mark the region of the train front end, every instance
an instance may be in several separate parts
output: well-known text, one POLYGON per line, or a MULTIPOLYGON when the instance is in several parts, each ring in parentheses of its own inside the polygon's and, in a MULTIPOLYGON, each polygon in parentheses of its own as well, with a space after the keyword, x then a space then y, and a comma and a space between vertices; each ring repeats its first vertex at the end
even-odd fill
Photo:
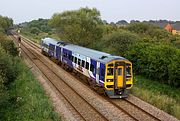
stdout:
POLYGON ((124 98, 128 96, 128 93, 129 91, 132 87, 133 83, 133 79, 132 64, 130 61, 126 60, 115 60, 106 64, 105 84, 106 94, 111 98, 124 98))

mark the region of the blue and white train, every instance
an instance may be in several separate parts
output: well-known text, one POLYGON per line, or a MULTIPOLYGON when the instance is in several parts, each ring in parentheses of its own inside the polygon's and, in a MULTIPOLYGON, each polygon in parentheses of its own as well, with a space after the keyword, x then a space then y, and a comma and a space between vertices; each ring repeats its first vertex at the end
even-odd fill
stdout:
POLYGON ((132 63, 126 59, 120 56, 116 56, 106 53, 87 48, 72 44, 62 41, 58 41, 54 39, 50 38, 44 38, 41 43, 42 53, 46 55, 47 55, 63 65, 80 73, 86 77, 90 82, 90 83, 103 89, 107 95, 111 98, 123 98, 128 96, 128 90, 132 88, 133 82, 132 67, 132 63))

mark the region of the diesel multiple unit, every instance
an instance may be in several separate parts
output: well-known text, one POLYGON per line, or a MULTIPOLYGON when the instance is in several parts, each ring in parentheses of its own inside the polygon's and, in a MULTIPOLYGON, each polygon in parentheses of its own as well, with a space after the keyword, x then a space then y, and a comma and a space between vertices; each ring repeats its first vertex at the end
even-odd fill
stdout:
POLYGON ((89 82, 90 83, 95 86, 104 90, 107 95, 111 98, 122 98, 127 97, 128 93, 128 91, 132 86, 133 82, 132 67, 132 63, 126 59, 120 56, 116 56, 106 53, 87 48, 72 44, 62 41, 58 41, 54 39, 50 38, 44 38, 41 43, 42 53, 47 55, 55 60, 55 61, 64 65, 68 68, 76 71, 80 73, 86 77, 89 82))

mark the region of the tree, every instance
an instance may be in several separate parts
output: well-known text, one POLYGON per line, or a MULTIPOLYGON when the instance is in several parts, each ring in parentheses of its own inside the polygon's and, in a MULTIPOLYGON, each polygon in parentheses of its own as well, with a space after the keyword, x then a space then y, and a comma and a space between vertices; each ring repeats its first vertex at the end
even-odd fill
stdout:
POLYGON ((0 15, 0 27, 1 31, 6 32, 7 32, 7 29, 11 27, 13 24, 13 20, 11 18, 5 17, 4 17, 0 15))
POLYGON ((37 30, 48 33, 49 31, 50 33, 51 29, 49 25, 48 26, 48 21, 50 20, 46 19, 43 19, 39 18, 38 20, 33 20, 27 23, 27 26, 23 27, 27 30, 31 30, 29 31, 32 33, 31 31, 34 30, 36 31, 35 33, 36 35, 37 30), (36 30, 35 29, 36 27, 36 30))
POLYGON ((128 31, 122 30, 117 30, 119 31, 114 31, 111 33, 103 37, 103 40, 102 40, 104 43, 103 42, 104 46, 105 46, 109 48, 108 52, 109 50, 109 52, 114 54, 123 56, 126 53, 124 52, 128 50, 130 45, 138 41, 139 41, 139 39, 137 35, 128 31))
POLYGON ((88 46, 94 42, 98 41, 102 36, 103 32, 103 28, 101 27, 103 24, 102 20, 100 18, 100 12, 96 9, 94 8, 90 9, 86 7, 87 8, 82 8, 78 10, 68 11, 62 12, 64 13, 54 14, 49 22, 50 25, 55 28, 60 38, 64 40, 69 41, 75 44, 77 44, 83 46, 88 46))
POLYGON ((34 34, 38 35, 40 32, 40 30, 36 27, 32 27, 30 30, 31 33, 34 34))

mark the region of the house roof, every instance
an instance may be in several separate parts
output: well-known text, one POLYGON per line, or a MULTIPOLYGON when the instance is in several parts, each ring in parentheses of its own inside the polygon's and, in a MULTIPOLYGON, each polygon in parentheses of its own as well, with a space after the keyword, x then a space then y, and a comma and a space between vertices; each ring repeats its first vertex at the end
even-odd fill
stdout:
POLYGON ((173 29, 178 30, 180 30, 180 23, 176 23, 172 25, 173 27, 173 29))
POLYGON ((173 29, 172 25, 168 23, 165 28, 167 31, 172 31, 173 29))

